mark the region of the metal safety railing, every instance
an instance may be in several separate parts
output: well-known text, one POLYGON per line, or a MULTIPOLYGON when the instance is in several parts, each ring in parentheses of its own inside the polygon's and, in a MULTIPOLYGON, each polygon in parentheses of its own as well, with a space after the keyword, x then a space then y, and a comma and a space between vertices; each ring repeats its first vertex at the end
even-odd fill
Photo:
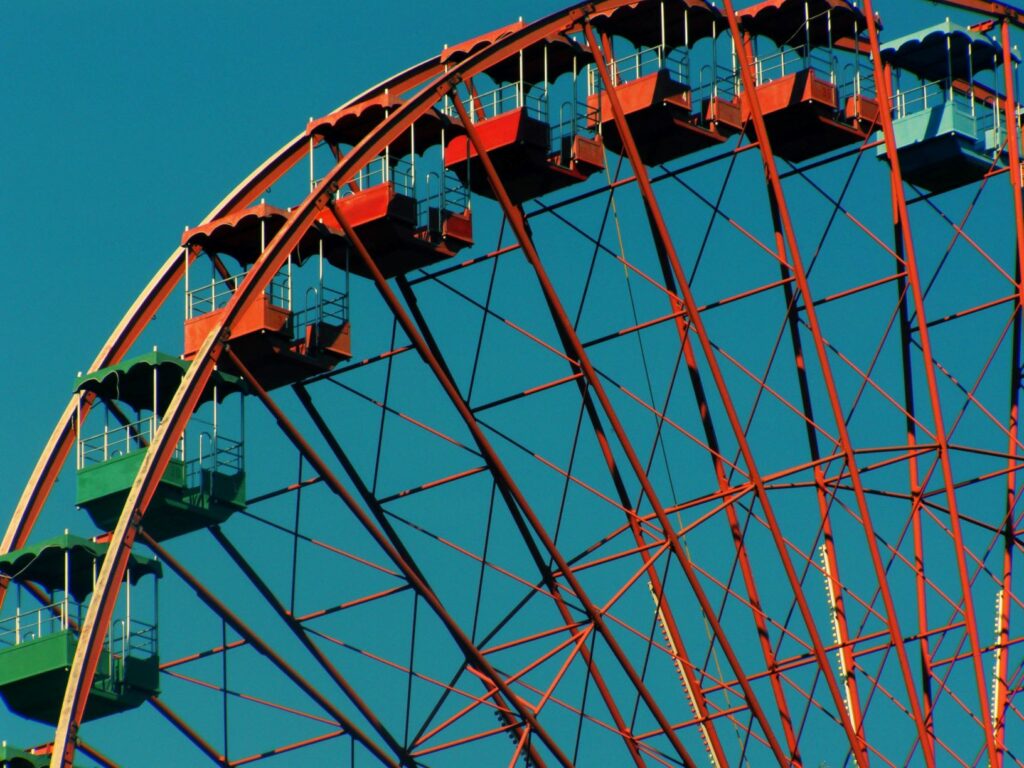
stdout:
POLYGON ((550 134, 551 152, 560 153, 564 158, 568 156, 568 148, 577 135, 583 133, 589 136, 593 134, 593 126, 598 124, 600 117, 600 111, 597 105, 591 106, 587 101, 577 100, 566 100, 560 106, 558 112, 558 119, 550 126, 550 134))
MULTIPOLYGON (((87 606, 68 597, 63 600, 26 611, 18 607, 14 615, 0 620, 0 649, 14 647, 50 636, 81 625, 87 606)), ((111 657, 150 658, 158 653, 158 631, 156 625, 131 618, 112 621, 108 627, 104 648, 111 657)))
MULTIPOLYGON (((305 336, 307 328, 312 327, 315 334, 323 323, 341 327, 349 319, 349 297, 347 293, 322 286, 309 288, 306 293, 306 304, 305 308, 296 312, 292 318, 292 336, 297 339, 305 336)), ((319 342, 314 337, 314 344, 319 342)))
POLYGON ((82 604, 68 598, 44 606, 25 611, 18 607, 14 615, 0 620, 0 648, 12 647, 44 637, 67 629, 70 622, 80 626, 84 613, 82 604))
POLYGON ((194 436, 197 426, 200 430, 195 440, 196 454, 188 457, 185 462, 185 481, 187 487, 209 493, 213 490, 210 485, 213 472, 225 475, 234 475, 244 471, 244 446, 241 441, 221 435, 214 424, 193 418, 190 427, 194 436))
POLYGON ((949 88, 943 83, 939 81, 927 81, 916 87, 898 91, 892 98, 893 118, 901 119, 915 113, 922 112, 949 102, 949 88))
MULTIPOLYGON (((247 275, 246 271, 225 278, 215 279, 188 290, 186 296, 186 320, 209 313, 225 307, 247 275)), ((282 272, 274 276, 265 291, 272 304, 287 309, 291 309, 291 281, 287 272, 282 272)))
MULTIPOLYGON (((152 415, 132 422, 112 427, 105 425, 103 431, 90 436, 80 438, 78 442, 77 467, 80 469, 87 466, 108 461, 141 449, 146 449, 152 443, 159 421, 152 415)), ((173 457, 180 460, 184 458, 184 437, 175 448, 173 457)))
POLYGON ((809 53, 803 53, 793 48, 786 48, 775 53, 756 57, 754 61, 756 86, 802 71, 810 70, 833 84, 837 82, 838 59, 829 53, 828 49, 811 49, 809 53))
POLYGON ((696 86, 693 90, 693 96, 695 104, 714 98, 732 102, 739 90, 738 83, 738 73, 731 68, 723 65, 713 66, 709 64, 701 67, 698 72, 698 80, 696 86))
POLYGON ((434 218, 445 213, 461 213, 469 208, 470 199, 468 190, 453 171, 446 169, 440 172, 428 172, 424 178, 424 195, 417 200, 417 227, 426 227, 433 231, 439 231, 441 224, 440 220, 435 221, 434 218))
MULTIPOLYGON (((609 63, 609 74, 611 81, 617 85, 625 84, 662 70, 667 71, 672 79, 681 84, 690 85, 690 60, 689 51, 685 48, 666 49, 663 45, 649 47, 639 47, 632 53, 618 58, 609 63)), ((596 64, 587 65, 587 94, 593 95, 603 90, 604 86, 596 64)))
POLYGON ((873 64, 868 57, 859 57, 856 61, 845 64, 839 71, 836 84, 839 103, 842 104, 851 97, 859 97, 876 98, 877 94, 875 85, 873 64))
POLYGON ((156 625, 132 618, 130 622, 120 619, 113 622, 109 625, 106 647, 112 657, 125 658, 129 657, 138 658, 149 658, 158 654, 158 637, 156 625))
POLYGON ((377 157, 370 161, 367 165, 360 169, 354 178, 355 188, 347 185, 339 190, 337 196, 341 198, 365 189, 387 183, 393 183, 397 193, 413 197, 414 191, 414 169, 412 163, 407 159, 395 159, 388 154, 377 157))
MULTIPOLYGON (((197 488, 202 485, 203 470, 212 470, 227 474, 237 473, 244 468, 244 448, 242 442, 220 435, 212 423, 193 417, 186 432, 175 446, 173 458, 185 464, 185 479, 187 487, 197 488), (193 442, 196 451, 194 455, 186 447, 193 442)), ((151 415, 137 421, 111 429, 106 427, 102 433, 80 439, 78 447, 78 469, 99 464, 139 450, 145 450, 152 443, 159 421, 151 415)))
POLYGON ((977 131, 1001 127, 1000 111, 987 102, 977 98, 973 90, 967 92, 951 87, 948 81, 927 81, 916 87, 899 91, 892 97, 891 106, 894 118, 899 119, 940 106, 951 105, 954 111, 963 116, 973 119, 977 131))
MULTIPOLYGON (((522 82, 512 82, 497 87, 489 91, 473 95, 461 100, 473 123, 478 122, 521 108, 525 108, 528 116, 546 122, 548 121, 548 101, 546 92, 530 92, 530 85, 522 82)), ((442 111, 451 118, 458 115, 450 96, 445 98, 442 111)))

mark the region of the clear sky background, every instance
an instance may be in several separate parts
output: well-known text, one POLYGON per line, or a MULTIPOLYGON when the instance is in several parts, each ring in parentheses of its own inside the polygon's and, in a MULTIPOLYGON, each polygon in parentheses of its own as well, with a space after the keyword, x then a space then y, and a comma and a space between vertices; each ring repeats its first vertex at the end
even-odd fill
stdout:
MULTIPOLYGON (((218 201, 277 148, 304 129, 307 118, 323 115, 364 89, 452 44, 522 18, 534 19, 563 6, 555 0, 424 3, 418 0, 311 0, 300 5, 252 0, 175 0, 171 2, 14 2, 5 4, 0 43, 4 74, 0 79, 0 233, 3 237, 4 292, 0 312, 5 328, 0 397, 4 405, 0 457, 0 518, 5 523, 54 423, 68 399, 75 373, 87 368, 119 318, 178 243, 183 227, 198 223, 218 201)), ((936 6, 925 23, 911 19, 904 0, 877 0, 891 37, 939 20, 950 12, 936 6)), ((0 732, 8 714, 0 710, 0 732)))

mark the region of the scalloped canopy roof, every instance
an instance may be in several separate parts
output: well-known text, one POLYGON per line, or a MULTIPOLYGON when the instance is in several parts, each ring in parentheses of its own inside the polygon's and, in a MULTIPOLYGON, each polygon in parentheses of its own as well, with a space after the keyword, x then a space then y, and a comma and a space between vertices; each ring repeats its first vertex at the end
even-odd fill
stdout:
MULTIPOLYGON (((78 377, 74 388, 76 392, 91 392, 105 399, 124 403, 136 410, 151 410, 154 406, 154 383, 156 388, 156 407, 159 414, 166 410, 189 366, 190 362, 157 350, 149 352, 78 377)), ((212 401, 215 387, 218 401, 236 392, 247 391, 244 381, 236 376, 215 371, 201 397, 200 402, 212 401)))
MULTIPOLYGON (((68 566, 68 591, 76 600, 81 601, 93 591, 93 565, 99 566, 107 552, 108 544, 66 533, 57 537, 13 551, 0 558, 0 573, 19 581, 32 581, 50 592, 65 589, 65 562, 68 566)), ((130 556, 128 574, 133 585, 146 575, 162 576, 162 566, 157 560, 139 555, 133 552, 130 556)))
MULTIPOLYGON (((264 244, 269 244, 290 216, 287 210, 262 203, 184 231, 181 241, 183 247, 197 247, 206 252, 229 255, 246 267, 254 263, 259 258, 264 244)), ((345 247, 344 235, 338 230, 316 223, 305 232, 292 255, 295 261, 301 264, 310 257, 319 253, 322 241, 325 258, 332 258, 345 247)))
POLYGON ((590 17, 594 27, 603 33, 622 37, 639 46, 655 47, 662 44, 662 14, 664 14, 664 42, 669 49, 687 44, 687 39, 690 46, 700 40, 722 32, 728 29, 728 24, 718 9, 705 0, 621 0, 612 7, 608 7, 590 17))
MULTIPOLYGON (((553 82, 563 75, 573 71, 574 67, 578 71, 594 60, 590 51, 563 34, 554 34, 528 46, 519 52, 512 52, 502 60, 485 69, 483 73, 500 83, 519 81, 521 72, 525 83, 537 83, 544 81, 553 82)), ((456 45, 447 47, 442 51, 440 59, 443 64, 460 62, 525 27, 523 22, 519 21, 456 45)))
MULTIPOLYGON (((343 108, 308 124, 306 134, 320 136, 330 144, 354 146, 372 130, 385 121, 390 113, 399 108, 405 102, 396 96, 386 93, 343 108)), ((414 141, 417 154, 439 144, 444 130, 449 137, 464 131, 460 125, 435 109, 431 109, 416 119, 412 130, 406 132, 390 145, 391 152, 399 156, 409 154, 412 150, 414 141)))
POLYGON ((0 766, 4 766, 4 768, 44 768, 50 764, 50 754, 37 754, 16 748, 8 744, 4 743, 0 745, 0 766))
POLYGON ((971 74, 994 69, 1002 62, 1003 52, 1002 47, 988 36, 953 23, 948 19, 943 22, 886 43, 881 49, 882 58, 894 66, 930 80, 943 79, 950 75, 960 79, 967 79, 971 74))
POLYGON ((809 17, 810 44, 812 48, 828 45, 830 30, 833 41, 843 38, 852 38, 866 30, 867 21, 861 10, 848 0, 765 0, 738 12, 740 26, 752 35, 768 37, 778 44, 801 49, 806 44, 805 24, 809 17))

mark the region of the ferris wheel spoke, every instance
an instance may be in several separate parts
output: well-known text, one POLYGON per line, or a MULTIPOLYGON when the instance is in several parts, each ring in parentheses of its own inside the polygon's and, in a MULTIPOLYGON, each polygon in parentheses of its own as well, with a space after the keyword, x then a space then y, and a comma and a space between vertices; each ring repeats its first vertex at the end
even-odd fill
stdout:
MULTIPOLYGON (((907 270, 915 314, 918 321, 921 352, 924 359, 924 370, 932 407, 936 436, 939 443, 943 479, 950 512, 954 552, 964 604, 964 617, 966 621, 979 702, 979 712, 989 760, 994 765, 999 763, 999 749, 991 723, 992 715, 982 665, 981 646, 967 568, 963 552, 964 541, 962 533, 948 443, 932 357, 932 350, 925 312, 923 292, 903 189, 900 160, 894 151, 895 143, 891 113, 883 110, 882 121, 889 160, 897 222, 901 230, 907 270)), ((878 38, 875 20, 871 13, 871 0, 866 0, 866 9, 869 15, 869 33, 873 51, 878 52, 878 38)), ((887 86, 880 74, 881 62, 876 58, 875 67, 881 95, 886 98, 888 94, 887 86)), ((1020 184, 1019 179, 1014 182, 1015 190, 1020 184)))
POLYGON ((300 398, 338 459, 343 465, 385 532, 378 531, 369 518, 284 415, 229 349, 228 353, 283 430, 332 489, 340 497, 409 580, 415 590, 425 599, 444 624, 462 650, 488 677, 508 701, 512 702, 518 712, 562 764, 568 766, 568 762, 557 745, 539 724, 533 714, 521 704, 501 677, 491 666, 477 647, 471 642, 427 585, 415 564, 415 560, 403 553, 403 548, 369 490, 349 463, 335 437, 316 411, 304 390, 296 390, 300 398))
MULTIPOLYGON (((815 640, 815 645, 818 649, 819 660, 828 680, 834 697, 841 712, 845 712, 845 707, 834 680, 829 672, 823 653, 814 628, 813 620, 809 618, 809 613, 803 608, 805 623, 815 640)), ((657 212, 651 213, 653 206, 652 197, 643 166, 633 157, 633 165, 644 194, 645 204, 648 208, 652 222, 658 222, 658 232, 664 232, 664 226, 657 212)), ((663 233, 660 238, 662 253, 672 254, 669 259, 673 264, 673 271, 677 280, 682 288, 690 306, 694 306, 693 302, 686 285, 683 281, 682 273, 674 259, 674 252, 663 233)), ((851 741, 851 745, 856 748, 859 738, 854 736, 852 728, 844 715, 844 726, 851 741)), ((714 366, 712 354, 708 350, 708 341, 701 336, 710 363, 714 366)), ((798 602, 803 603, 799 587, 794 583, 793 588, 798 602)), ((703 333, 700 321, 693 323, 699 335, 703 333)), ((588 30, 592 49, 596 48, 596 44, 588 30)), ((770 506, 768 506, 766 497, 761 498, 770 515, 770 506)), ((746 450, 747 464, 751 464, 749 450, 746 450)), ((614 110, 616 102, 613 96, 610 100, 614 110)), ((617 120, 621 123, 621 115, 617 115, 617 120)), ((607 74, 602 74, 605 79, 607 84, 607 74)), ((742 442, 742 438, 737 434, 738 439, 742 442)), ((599 67, 602 64, 599 58, 599 67)), ((657 243, 659 238, 655 237, 657 243)), ((721 390, 721 381, 719 385, 721 390)))
MULTIPOLYGON (((185 582, 208 607, 221 617, 254 648, 256 649, 327 713, 348 733, 384 764, 398 767, 400 763, 382 749, 343 714, 330 700, 294 669, 255 632, 221 601, 204 587, 201 583, 146 532, 142 530, 141 537, 152 550, 160 556, 161 560, 185 582)), ((405 763, 405 757, 399 753, 399 759, 405 763)))
POLYGON ((226 764, 226 759, 177 713, 168 705, 157 697, 152 697, 149 702, 158 712, 204 754, 215 765, 222 766, 226 764))
POLYGON ((354 688, 311 640, 305 631, 301 621, 279 601, 270 588, 241 553, 220 529, 215 527, 210 529, 213 536, 232 560, 244 574, 278 616, 283 621, 332 680, 352 703, 363 717, 384 741, 401 763, 409 763, 409 754, 388 730, 381 720, 358 694, 354 688))

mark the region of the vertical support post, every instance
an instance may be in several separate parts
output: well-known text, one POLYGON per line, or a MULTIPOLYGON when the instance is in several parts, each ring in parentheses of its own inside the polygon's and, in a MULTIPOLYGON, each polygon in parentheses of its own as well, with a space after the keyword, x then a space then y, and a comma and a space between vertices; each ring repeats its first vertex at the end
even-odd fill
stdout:
MULTIPOLYGON (((414 120, 409 129, 410 131, 410 158, 410 184, 409 195, 415 200, 417 199, 416 188, 416 140, 415 131, 416 123, 414 120)), ((322 253, 322 238, 321 240, 321 255, 322 253)))
POLYGON ((710 99, 711 103, 708 114, 710 116, 715 116, 716 104, 716 100, 718 96, 718 84, 719 80, 718 61, 718 47, 717 20, 712 20, 711 53, 712 60, 711 67, 710 99))
MULTIPOLYGON (((547 587, 551 590, 559 610, 568 619, 561 591, 533 538, 534 533, 583 608, 588 618, 606 642, 609 649, 685 765, 694 766, 694 762, 609 627, 599 607, 590 599, 571 566, 555 544, 491 444, 448 373, 446 367, 404 309, 359 237, 344 217, 339 215, 338 221, 398 322, 424 361, 428 365, 466 425, 492 472, 511 515, 534 559, 547 587)), ((644 764, 636 741, 622 717, 614 698, 604 684, 598 666, 590 662, 590 655, 581 648, 581 653, 596 684, 631 755, 638 766, 644 764)), ((464 106, 457 100, 455 106, 473 144, 486 167, 490 162, 464 106)), ((488 176, 498 189, 504 190, 491 166, 488 176)), ((536 730, 535 720, 524 714, 527 723, 536 730)), ((502 681, 495 679, 495 683, 505 694, 502 681)), ((545 741, 557 755, 558 749, 545 741)))
POLYGON ((190 268, 187 247, 182 247, 182 258, 184 262, 184 290, 185 312, 185 320, 191 319, 190 280, 190 268))
MULTIPOLYGON (((690 43, 689 7, 690 6, 684 4, 684 47, 687 53, 687 57, 689 57, 690 43)), ((662 41, 663 47, 667 52, 667 43, 665 31, 664 10, 663 6, 662 15, 662 41)), ((689 79, 687 76, 687 83, 689 86, 689 79)))
MULTIPOLYGON (((516 107, 521 108, 525 107, 524 59, 524 53, 521 49, 518 54, 519 74, 516 93, 517 99, 516 107)), ((495 115, 499 112, 496 104, 495 115)))
MULTIPOLYGON (((450 615, 410 558, 406 556, 400 540, 394 542, 374 524, 370 517, 291 423, 229 347, 226 353, 276 420, 279 426, 326 484, 343 502, 386 555, 398 568, 416 591, 423 597, 444 625, 469 662, 475 664, 478 668, 512 705, 528 726, 550 750, 559 764, 566 768, 572 768, 571 763, 527 705, 515 696, 507 682, 497 673, 483 654, 450 615)), ((341 215, 339 221, 346 232, 361 249, 361 242, 341 215)), ((296 391, 308 409, 309 403, 301 388, 296 391)), ((368 260, 380 281, 385 282, 372 261, 368 260)), ((414 332, 409 335, 415 339, 414 332)))
POLYGON ((948 101, 951 107, 955 110, 953 81, 954 79, 953 75, 951 43, 951 36, 947 34, 945 38, 946 48, 947 70, 946 90, 948 101))
MULTIPOLYGON (((70 553, 69 549, 65 549, 64 556, 64 571, 63 590, 62 613, 62 630, 68 630, 68 597, 70 585, 70 553)), ((64 534, 67 535, 67 530, 64 534)))
POLYGON ((159 402, 158 397, 159 388, 158 371, 158 366, 154 365, 153 369, 152 412, 152 418, 150 422, 150 426, 147 443, 151 445, 153 441, 154 434, 158 426, 158 406, 159 402))
POLYGON ((76 442, 76 468, 81 470, 84 466, 84 449, 82 433, 82 409, 81 405, 82 399, 82 393, 78 392, 74 397, 74 412, 73 431, 76 442))
MULTIPOLYGON (((264 253, 266 249, 266 218, 260 218, 260 254, 264 253)), ((267 288, 269 292, 269 300, 273 305, 274 293, 274 276, 272 276, 267 288)))
MULTIPOLYGON (((545 43, 543 47, 543 79, 544 83, 543 88, 545 105, 549 104, 550 93, 549 70, 548 47, 545 43)), ((575 66, 575 57, 573 60, 575 66)))
MULTIPOLYGON (((309 169, 310 191, 311 193, 315 187, 314 147, 314 138, 311 133, 309 140, 309 169)), ((310 118, 310 122, 312 122, 312 118, 310 118)))
MULTIPOLYGON (((580 114, 580 106, 578 78, 579 78, 578 65, 578 60, 574 55, 573 59, 572 82, 573 91, 572 100, 572 114, 571 118, 572 122, 571 133, 574 141, 581 124, 586 125, 587 108, 585 102, 583 106, 583 115, 580 114)), ((442 174, 442 189, 444 179, 442 174)))
MULTIPOLYGON (((809 5, 811 0, 805 0, 804 5, 805 16, 804 25, 804 69, 811 69, 811 19, 809 5)), ((784 51, 780 49, 780 53, 782 57, 783 68, 785 61, 784 51)))
POLYGON ((971 114, 972 120, 976 115, 976 102, 974 84, 973 49, 973 41, 968 40, 968 74, 971 114))
POLYGON ((154 573, 152 580, 153 586, 153 605, 154 607, 152 616, 153 628, 153 651, 154 655, 159 655, 159 598, 158 579, 154 573))
MULTIPOLYGON (((834 47, 832 23, 831 6, 826 10, 827 43, 829 62, 829 69, 831 82, 835 87, 838 82, 838 78, 836 70, 836 58, 834 52, 834 47)), ((859 45, 855 36, 854 43, 855 49, 859 45)), ((839 108, 843 109, 843 104, 839 103, 839 108)))
MULTIPOLYGON (((854 93, 856 100, 856 114, 860 117, 860 99, 862 92, 861 85, 860 36, 859 32, 858 19, 854 18, 854 93)), ((882 105, 882 109, 888 109, 890 105, 882 105)))
MULTIPOLYGON (((211 445, 211 459, 209 463, 209 468, 211 472, 207 488, 208 492, 212 495, 214 487, 214 482, 212 473, 218 469, 219 459, 219 448, 218 444, 219 430, 219 418, 218 387, 215 382, 212 391, 212 405, 213 427, 211 445)), ((200 464, 200 479, 202 485, 203 472, 203 468, 200 464)))
POLYGON ((131 568, 130 563, 126 570, 125 592, 126 596, 126 607, 125 626, 123 638, 122 652, 122 656, 125 660, 129 655, 132 632, 131 627, 132 606, 131 593, 131 568))

